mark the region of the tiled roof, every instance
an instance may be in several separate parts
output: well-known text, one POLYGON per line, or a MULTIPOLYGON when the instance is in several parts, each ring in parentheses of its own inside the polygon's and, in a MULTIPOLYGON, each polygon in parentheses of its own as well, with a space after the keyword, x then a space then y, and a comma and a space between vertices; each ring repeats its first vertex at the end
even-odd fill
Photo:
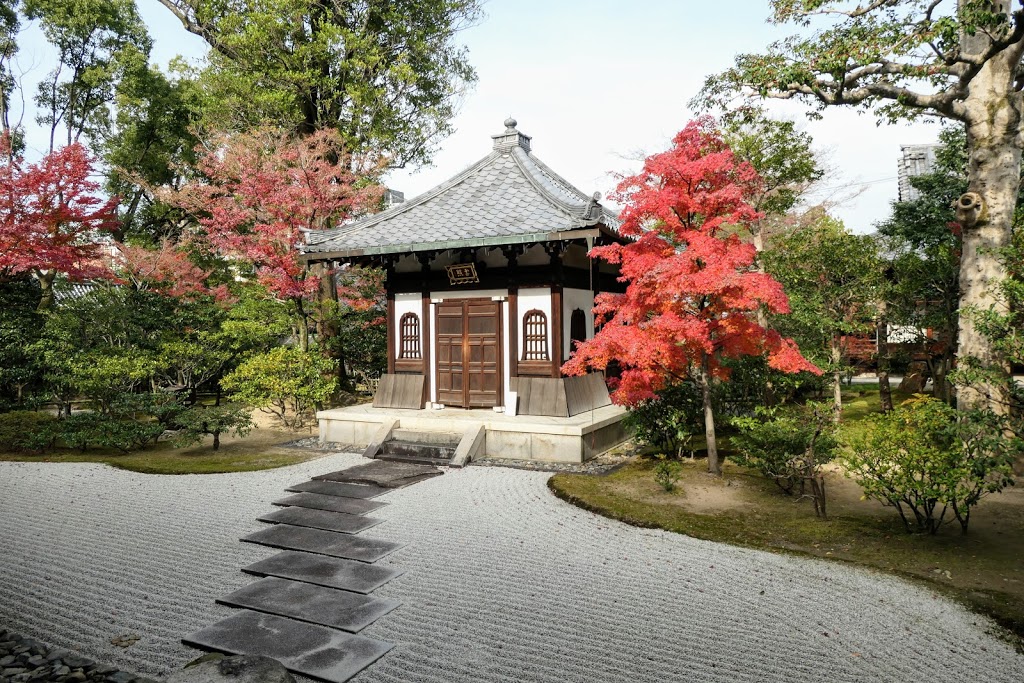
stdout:
POLYGON ((603 226, 614 231, 620 226, 617 216, 598 204, 599 195, 588 196, 555 173, 530 153, 530 138, 516 131, 514 120, 508 119, 505 133, 494 136, 494 150, 478 162, 446 182, 407 202, 398 204, 380 213, 337 228, 309 235, 304 252, 345 254, 406 252, 446 245, 466 246, 520 242, 527 236, 537 236, 603 226))

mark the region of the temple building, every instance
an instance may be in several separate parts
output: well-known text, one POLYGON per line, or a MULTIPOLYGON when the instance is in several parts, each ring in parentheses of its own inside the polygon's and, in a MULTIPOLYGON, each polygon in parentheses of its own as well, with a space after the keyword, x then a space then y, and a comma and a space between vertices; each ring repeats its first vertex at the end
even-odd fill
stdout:
POLYGON ((430 430, 445 422, 478 434, 470 456, 484 454, 500 457, 580 461, 624 440, 621 409, 611 405, 602 375, 563 378, 560 368, 578 342, 594 335, 593 300, 599 291, 622 291, 614 266, 587 257, 591 247, 620 240, 617 215, 600 205, 600 195, 580 192, 531 153, 531 138, 518 130, 516 120, 509 118, 488 155, 444 183, 408 201, 396 203, 383 212, 310 237, 302 258, 308 263, 350 264, 383 268, 386 272, 388 365, 371 406, 359 406, 320 412, 322 439, 363 444, 382 445, 387 428, 430 430))

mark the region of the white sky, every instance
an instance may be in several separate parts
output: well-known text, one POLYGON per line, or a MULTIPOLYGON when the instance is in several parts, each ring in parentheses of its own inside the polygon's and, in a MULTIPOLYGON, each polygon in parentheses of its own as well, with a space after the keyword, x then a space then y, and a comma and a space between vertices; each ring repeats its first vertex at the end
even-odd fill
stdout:
MULTIPOLYGON (((769 7, 764 0, 713 2, 694 0, 486 0, 484 19, 461 34, 480 80, 467 94, 454 124, 457 132, 442 142, 431 167, 393 172, 387 179, 389 186, 411 198, 452 176, 490 152, 491 135, 503 131, 503 119, 512 114, 522 132, 533 137, 533 153, 583 191, 609 193, 615 182, 609 173, 635 170, 638 151, 647 154, 665 149, 673 135, 695 114, 686 107, 707 76, 730 66, 737 52, 755 52, 787 33, 765 23, 769 7)), ((837 207, 834 212, 855 232, 866 232, 889 214, 889 203, 897 197, 896 171, 900 145, 934 142, 939 126, 923 124, 877 125, 874 116, 844 109, 826 110, 823 120, 803 123, 834 170, 823 193, 861 194, 837 207)), ((205 43, 185 31, 171 13, 154 0, 136 0, 155 40, 153 59, 162 65, 179 53, 197 62, 205 52, 205 43)), ((48 50, 38 30, 29 26, 21 38, 21 66, 33 68, 27 82, 37 82, 48 69, 48 50)), ((803 122, 803 107, 790 103, 775 103, 772 110, 803 122)), ((29 145, 43 147, 42 137, 30 136, 29 145)))

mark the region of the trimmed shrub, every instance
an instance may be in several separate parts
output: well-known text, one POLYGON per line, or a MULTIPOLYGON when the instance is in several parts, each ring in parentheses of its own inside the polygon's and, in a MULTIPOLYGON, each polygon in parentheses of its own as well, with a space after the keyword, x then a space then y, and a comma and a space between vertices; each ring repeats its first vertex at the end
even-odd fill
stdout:
POLYGON ((336 364, 313 348, 306 352, 294 347, 278 347, 268 352, 251 357, 222 379, 221 386, 232 394, 239 401, 276 416, 288 429, 302 426, 315 409, 325 404, 337 388, 336 364))
POLYGON ((665 458, 661 458, 654 469, 654 478, 656 483, 666 492, 672 492, 675 488, 676 484, 681 477, 681 466, 679 462, 665 458))
POLYGON ((48 449, 54 443, 53 426, 56 422, 56 418, 52 415, 47 413, 31 411, 14 411, 0 414, 0 451, 42 451, 48 449))
POLYGON ((658 398, 644 401, 630 409, 625 418, 624 424, 633 434, 636 439, 654 447, 668 450, 678 455, 688 444, 694 435, 703 428, 702 399, 698 388, 692 383, 679 383, 665 388, 659 394, 658 398))
POLYGON ((824 479, 820 467, 834 459, 838 444, 832 419, 832 408, 823 404, 809 403, 805 406, 783 409, 758 407, 755 417, 734 418, 731 423, 740 431, 731 441, 739 450, 739 455, 734 458, 741 465, 755 469, 774 482, 788 495, 796 493, 814 499, 816 514, 820 517, 826 517, 826 500, 824 479))
POLYGON ((221 433, 233 433, 238 436, 246 436, 251 430, 253 425, 248 408, 241 404, 230 403, 217 406, 194 406, 179 413, 174 420, 174 424, 180 430, 173 440, 174 447, 186 447, 201 442, 206 435, 213 435, 213 450, 219 450, 221 433))
POLYGON ((1007 420, 989 411, 958 411, 939 400, 923 397, 906 401, 889 413, 872 416, 865 432, 851 439, 849 452, 841 459, 848 472, 864 490, 865 495, 895 508, 908 532, 914 528, 934 535, 946 520, 950 511, 959 522, 963 533, 967 533, 971 509, 986 495, 1000 491, 1013 483, 1012 461, 1022 452, 1022 442, 1011 434, 1007 420))
POLYGON ((142 449, 161 435, 164 429, 158 422, 146 422, 114 417, 96 412, 80 412, 60 420, 55 426, 55 439, 67 447, 84 451, 90 448, 110 448, 126 452, 142 449))

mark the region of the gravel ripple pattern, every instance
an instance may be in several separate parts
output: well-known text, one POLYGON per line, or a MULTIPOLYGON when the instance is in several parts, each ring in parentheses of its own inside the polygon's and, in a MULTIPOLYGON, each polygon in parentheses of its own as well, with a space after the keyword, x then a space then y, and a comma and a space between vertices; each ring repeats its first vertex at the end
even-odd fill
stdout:
MULTIPOLYGON (((545 487, 550 473, 470 466, 381 496, 391 504, 373 513, 387 521, 363 534, 409 544, 379 562, 406 572, 373 593, 403 604, 360 633, 396 643, 396 649, 354 679, 355 683, 509 681, 567 682, 666 681, 1018 681, 1024 680, 1024 658, 991 633, 992 623, 931 592, 893 577, 837 564, 736 548, 661 531, 636 529, 583 511, 555 498, 545 487)), ((241 474, 166 476, 143 475, 92 464, 0 463, 0 625, 106 663, 153 677, 165 676, 198 655, 178 639, 231 613, 213 600, 254 580, 238 570, 277 551, 237 541, 264 526, 256 520, 290 483, 362 462, 358 455, 337 454, 286 468, 241 474), (128 647, 116 646, 126 635, 140 638, 128 647)))

